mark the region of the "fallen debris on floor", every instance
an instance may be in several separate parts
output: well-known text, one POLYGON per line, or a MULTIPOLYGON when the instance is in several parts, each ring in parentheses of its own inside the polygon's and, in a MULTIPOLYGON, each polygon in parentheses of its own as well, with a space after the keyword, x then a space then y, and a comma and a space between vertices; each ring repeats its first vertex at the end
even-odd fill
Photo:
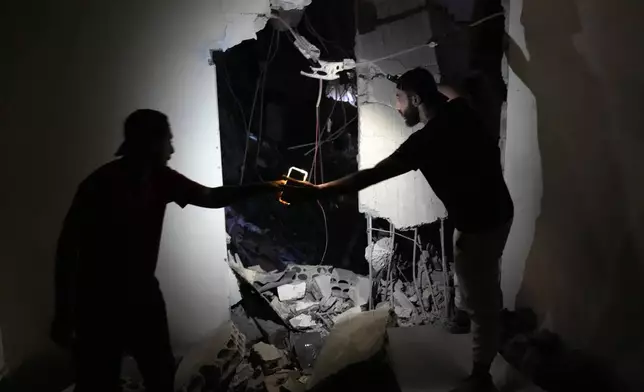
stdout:
POLYGON ((192 380, 196 392, 210 391, 207 386, 216 384, 219 389, 233 392, 250 391, 284 391, 299 392, 311 389, 349 367, 369 360, 382 350, 385 327, 422 325, 438 321, 448 305, 446 283, 450 276, 428 245, 420 251, 408 252, 411 247, 401 246, 390 237, 376 238, 374 243, 365 250, 365 257, 371 261, 372 271, 364 276, 347 269, 321 265, 299 265, 282 259, 270 261, 264 258, 257 265, 245 266, 241 261, 248 259, 252 250, 253 235, 265 235, 252 225, 246 228, 246 256, 229 253, 229 263, 240 283, 242 302, 236 306, 245 308, 251 302, 269 313, 258 314, 233 307, 231 317, 248 338, 245 342, 246 350, 230 359, 229 366, 204 369, 200 372, 203 381, 197 377, 192 380), (207 385, 199 390, 199 385, 207 385))
POLYGON ((280 286, 277 289, 280 302, 281 301, 285 301, 298 300, 304 298, 306 291, 306 282, 302 282, 298 283, 292 284, 287 284, 280 286))

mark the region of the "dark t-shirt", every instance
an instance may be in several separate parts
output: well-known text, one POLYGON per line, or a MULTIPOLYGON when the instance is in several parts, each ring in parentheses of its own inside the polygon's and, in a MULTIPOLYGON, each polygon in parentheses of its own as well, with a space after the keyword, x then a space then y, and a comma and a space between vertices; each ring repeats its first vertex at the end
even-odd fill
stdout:
POLYGON ((78 284, 79 296, 103 293, 113 295, 118 292, 124 295, 132 295, 158 285, 154 275, 156 268, 166 204, 173 201, 183 208, 189 204, 196 192, 202 191, 203 187, 168 167, 161 167, 156 170, 143 182, 125 159, 119 159, 103 166, 90 175, 80 186, 70 212, 80 218, 76 220, 79 247, 78 284))
POLYGON ((482 231, 503 224, 513 217, 513 203, 504 180, 500 160, 500 150, 496 140, 488 133, 475 113, 464 99, 453 99, 440 108, 437 115, 423 128, 410 136, 390 158, 408 170, 421 170, 433 190, 443 203, 456 228, 464 232, 473 232, 482 231))

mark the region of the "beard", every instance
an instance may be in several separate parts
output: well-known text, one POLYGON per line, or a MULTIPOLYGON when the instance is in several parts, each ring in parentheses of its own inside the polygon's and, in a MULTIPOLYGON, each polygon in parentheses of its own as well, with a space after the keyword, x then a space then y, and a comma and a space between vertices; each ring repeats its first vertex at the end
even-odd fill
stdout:
POLYGON ((419 123, 420 121, 420 116, 419 107, 409 105, 405 111, 400 113, 405 121, 406 125, 409 127, 413 127, 419 123))

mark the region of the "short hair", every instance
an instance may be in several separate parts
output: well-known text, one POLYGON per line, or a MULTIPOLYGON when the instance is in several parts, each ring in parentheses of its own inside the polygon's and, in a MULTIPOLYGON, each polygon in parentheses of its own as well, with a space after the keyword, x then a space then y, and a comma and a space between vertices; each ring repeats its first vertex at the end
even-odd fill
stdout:
POLYGON ((124 141, 118 150, 116 154, 118 156, 141 152, 149 148, 149 145, 169 135, 169 123, 168 118, 164 113, 150 109, 139 109, 130 114, 126 119, 124 125, 124 141))
POLYGON ((431 72, 423 68, 418 67, 405 73, 397 79, 396 84, 397 88, 408 93, 414 93, 420 97, 421 102, 429 106, 435 106, 444 102, 448 99, 438 91, 436 82, 431 72))

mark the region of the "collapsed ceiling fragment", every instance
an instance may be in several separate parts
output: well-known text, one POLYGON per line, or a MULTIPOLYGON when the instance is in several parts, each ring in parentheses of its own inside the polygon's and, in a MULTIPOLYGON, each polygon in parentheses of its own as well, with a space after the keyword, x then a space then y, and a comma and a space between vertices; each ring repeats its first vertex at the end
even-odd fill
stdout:
MULTIPOLYGON (((298 14, 289 11, 301 11, 311 4, 311 0, 253 0, 249 1, 229 0, 222 0, 222 10, 225 16, 226 24, 224 37, 218 41, 213 49, 225 51, 249 39, 257 39, 256 33, 264 29, 268 21, 273 10, 278 11, 287 11, 285 15, 291 15, 298 14)), ((284 20, 290 20, 290 16, 285 16, 284 20)), ((297 24, 297 19, 293 24, 297 24)))

